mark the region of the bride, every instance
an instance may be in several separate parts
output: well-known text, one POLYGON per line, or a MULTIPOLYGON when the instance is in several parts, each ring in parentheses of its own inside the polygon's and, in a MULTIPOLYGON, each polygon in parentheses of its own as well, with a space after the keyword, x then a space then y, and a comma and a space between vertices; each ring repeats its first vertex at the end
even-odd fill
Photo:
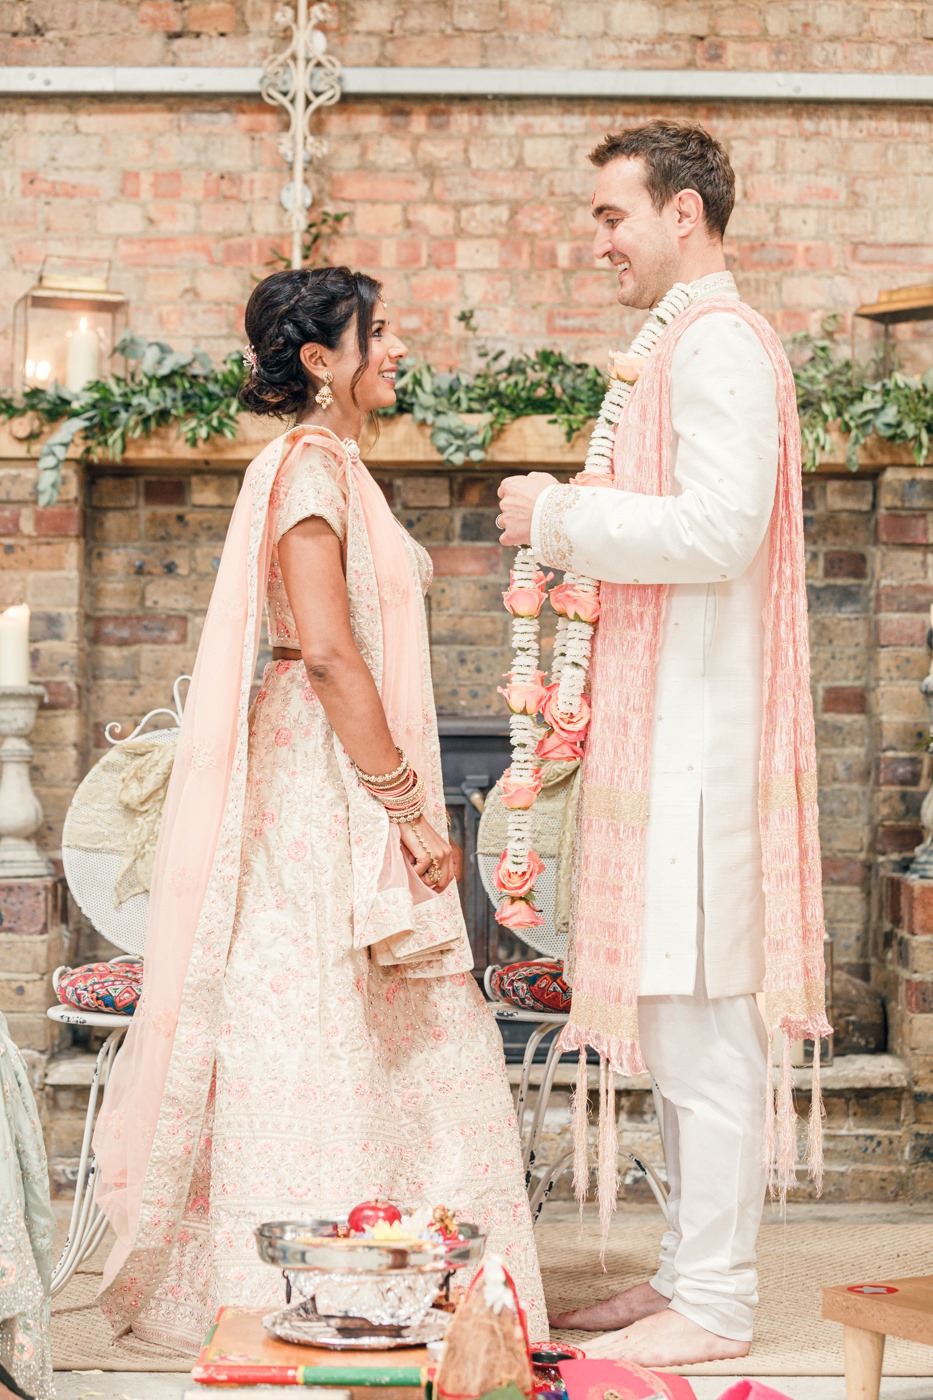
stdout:
POLYGON ((498 1034, 474 982, 446 825, 423 596, 432 576, 429 558, 399 525, 360 458, 356 441, 369 412, 393 404, 396 366, 406 349, 391 329, 378 282, 344 267, 277 272, 255 287, 246 310, 248 379, 241 396, 250 411, 298 420, 250 464, 234 511, 196 660, 164 813, 151 890, 144 993, 113 1070, 96 1131, 97 1197, 117 1236, 105 1273, 102 1306, 116 1329, 181 1351, 197 1349, 220 1304, 269 1305, 282 1301, 282 1278, 258 1258, 251 1232, 262 1220, 344 1216, 357 1202, 382 1197, 409 1209, 444 1204, 479 1226, 514 1276, 535 1339, 548 1335, 513 1109, 498 1034), (250 696, 264 603, 273 650, 252 709, 250 696))

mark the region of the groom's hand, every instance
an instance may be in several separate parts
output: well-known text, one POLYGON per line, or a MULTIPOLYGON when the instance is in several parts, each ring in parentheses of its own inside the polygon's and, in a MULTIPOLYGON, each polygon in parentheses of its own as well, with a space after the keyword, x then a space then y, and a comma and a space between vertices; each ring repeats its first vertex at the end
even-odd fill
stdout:
POLYGON ((556 478, 549 473, 535 472, 524 476, 513 476, 503 479, 498 489, 500 512, 495 524, 501 531, 500 544, 507 547, 514 547, 529 544, 531 539, 531 526, 535 505, 542 492, 550 486, 559 484, 556 478))

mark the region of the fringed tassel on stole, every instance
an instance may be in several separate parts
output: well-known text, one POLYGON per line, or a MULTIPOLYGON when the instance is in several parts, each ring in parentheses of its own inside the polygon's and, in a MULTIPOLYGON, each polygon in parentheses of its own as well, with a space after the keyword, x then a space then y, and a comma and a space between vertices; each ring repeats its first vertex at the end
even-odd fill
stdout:
POLYGON ((818 1196, 822 1194, 824 1165, 823 1142, 823 1121, 825 1114, 821 1088, 821 1041, 818 1037, 814 1042, 814 1057, 812 1069, 811 1092, 811 1105, 808 1123, 807 1144, 807 1154, 808 1168, 818 1196))
POLYGON ((588 1113, 587 1064, 585 1047, 579 1050, 576 1080, 571 1102, 571 1114, 573 1157, 573 1189, 580 1208, 581 1221, 589 1185, 588 1113))
POLYGON ((605 1257, 611 1220, 617 1206, 618 1181, 617 1158, 618 1150, 615 1099, 615 1075, 605 1058, 601 1057, 600 1064, 597 1187, 597 1198, 600 1222, 600 1262, 605 1271, 605 1257))
MULTIPOLYGON (((776 1095, 770 1071, 774 1036, 769 1041, 768 1063, 769 1070, 765 1110, 764 1158, 769 1175, 769 1189, 772 1196, 778 1196, 783 1206, 786 1202, 787 1190, 796 1184, 797 1156, 797 1121, 793 1093, 793 1068, 791 1062, 791 1037, 787 1031, 778 1031, 782 1038, 781 1070, 776 1095)), ((820 1055, 820 1038, 814 1039, 814 1058, 812 1068, 811 1103, 808 1121, 806 1163, 808 1172, 814 1182, 817 1195, 821 1195, 823 1182, 823 1120, 825 1113, 821 1090, 820 1055)))

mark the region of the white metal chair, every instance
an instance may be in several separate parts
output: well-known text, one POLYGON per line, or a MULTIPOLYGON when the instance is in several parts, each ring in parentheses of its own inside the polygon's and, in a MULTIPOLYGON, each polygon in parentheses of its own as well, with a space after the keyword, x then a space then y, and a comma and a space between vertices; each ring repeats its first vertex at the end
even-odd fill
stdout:
MULTIPOLYGON (((99 1248, 109 1225, 95 1201, 95 1173, 91 1142, 98 1100, 132 1017, 104 1011, 90 1011, 57 1002, 46 1014, 55 1023, 110 1031, 96 1058, 91 1081, 70 1222, 63 1251, 53 1271, 51 1289, 53 1296, 64 1288, 80 1265, 99 1248)), ((120 854, 86 851, 69 845, 67 818, 62 852, 65 877, 75 902, 95 929, 123 952, 111 962, 136 960, 143 955, 149 895, 137 894, 115 907, 114 888, 122 863, 120 854)), ((119 738, 120 724, 107 724, 105 734, 112 746, 141 737, 150 721, 158 717, 170 719, 170 726, 147 732, 151 738, 161 743, 171 743, 177 736, 183 710, 179 687, 191 677, 181 676, 173 687, 173 708, 158 708, 149 712, 125 739, 119 738)), ((52 977, 56 992, 64 969, 58 968, 52 977)), ((72 805, 79 801, 80 785, 72 805)))
MULTIPOLYGON (((533 1220, 537 1221, 555 1185, 572 1164, 572 1148, 562 1152, 550 1163, 540 1166, 537 1159, 546 1116, 561 1056, 558 1046, 561 1030, 568 1020, 567 1014, 535 1012, 495 999, 490 986, 490 969, 486 970, 484 985, 494 1015, 499 1022, 517 1022, 532 1026, 524 1052, 516 1108, 526 1180, 533 1220), (547 1044, 547 1049, 538 1085, 533 1084, 535 1055, 547 1044)), ((536 903, 544 918, 543 924, 522 931, 523 937, 533 950, 547 959, 564 959, 567 938, 557 930, 555 921, 556 863, 551 857, 544 856, 545 871, 535 884, 536 903)), ((662 1213, 668 1220, 667 1187, 651 1164, 620 1145, 620 1154, 644 1175, 662 1213)), ((479 851, 477 858, 481 879, 492 902, 497 907, 502 897, 492 878, 499 856, 479 851)))

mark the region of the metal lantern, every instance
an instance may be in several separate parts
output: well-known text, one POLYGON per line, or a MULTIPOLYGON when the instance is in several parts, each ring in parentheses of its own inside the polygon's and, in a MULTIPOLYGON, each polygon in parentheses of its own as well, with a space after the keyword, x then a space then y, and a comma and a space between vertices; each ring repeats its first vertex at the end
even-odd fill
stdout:
POLYGON ((60 259, 45 259, 37 283, 16 304, 14 311, 14 367, 22 388, 49 388, 55 384, 77 392, 88 382, 126 365, 113 365, 111 355, 126 327, 128 298, 108 288, 109 262, 65 262, 60 259))

